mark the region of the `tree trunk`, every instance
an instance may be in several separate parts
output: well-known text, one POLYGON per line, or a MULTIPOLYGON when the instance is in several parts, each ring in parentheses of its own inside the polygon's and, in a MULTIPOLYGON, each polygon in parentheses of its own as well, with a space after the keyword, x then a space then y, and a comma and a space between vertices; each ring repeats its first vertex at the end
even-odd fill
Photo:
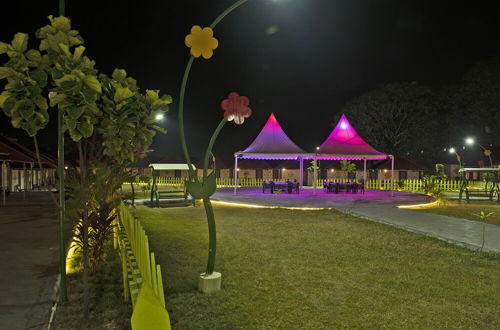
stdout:
POLYGON ((82 200, 84 201, 82 214, 83 228, 83 278, 84 292, 83 296, 84 300, 84 318, 87 320, 89 317, 89 249, 89 230, 88 207, 88 198, 86 180, 86 167, 84 154, 82 148, 81 141, 79 141, 78 145, 80 164, 81 190, 82 188, 82 200))

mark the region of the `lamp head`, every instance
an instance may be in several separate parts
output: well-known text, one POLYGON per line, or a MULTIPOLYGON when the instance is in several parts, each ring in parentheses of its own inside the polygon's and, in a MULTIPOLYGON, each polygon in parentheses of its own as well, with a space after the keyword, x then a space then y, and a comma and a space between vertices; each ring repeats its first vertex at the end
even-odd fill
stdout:
POLYGON ((456 152, 455 148, 451 147, 453 148, 449 148, 449 153, 452 154, 456 152))
POLYGON ((475 141, 473 138, 469 137, 468 136, 465 140, 466 144, 471 145, 472 145, 476 142, 475 141))
POLYGON ((159 115, 158 113, 155 117, 156 120, 159 121, 163 120, 164 118, 164 116, 161 112, 159 115))

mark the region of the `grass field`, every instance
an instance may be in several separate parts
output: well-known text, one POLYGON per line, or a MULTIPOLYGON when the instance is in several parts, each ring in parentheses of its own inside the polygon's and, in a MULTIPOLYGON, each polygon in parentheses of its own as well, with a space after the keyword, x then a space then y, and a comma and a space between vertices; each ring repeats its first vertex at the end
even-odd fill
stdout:
POLYGON ((498 225, 500 225, 500 204, 496 202, 484 201, 472 201, 468 203, 464 201, 447 201, 445 205, 442 205, 435 207, 420 210, 424 212, 433 213, 455 217, 463 218, 473 220, 480 221, 480 217, 478 215, 482 210, 486 213, 494 212, 491 216, 485 219, 486 222, 498 225))
POLYGON ((222 273, 223 290, 208 296, 197 292, 197 278, 206 265, 207 251, 207 226, 202 207, 153 209, 141 206, 135 210, 150 238, 150 246, 162 268, 168 309, 174 329, 218 328, 223 329, 253 328, 282 329, 365 328, 410 329, 466 328, 485 329, 500 329, 500 256, 469 251, 432 239, 331 211, 306 211, 275 209, 254 209, 231 207, 215 207, 218 236, 218 247, 216 270, 222 273))

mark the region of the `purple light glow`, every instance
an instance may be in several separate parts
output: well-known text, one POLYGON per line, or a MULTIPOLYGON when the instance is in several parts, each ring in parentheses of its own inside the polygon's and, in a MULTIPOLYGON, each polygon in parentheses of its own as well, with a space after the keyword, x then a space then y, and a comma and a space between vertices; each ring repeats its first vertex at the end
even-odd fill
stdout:
MULTIPOLYGON (((296 145, 285 133, 281 127, 273 113, 272 112, 264 127, 256 138, 249 147, 248 147, 242 152, 249 153, 268 153, 291 154, 295 154, 288 159, 293 159, 297 157, 296 153, 298 155, 306 152, 296 145)), ((259 158, 262 159, 270 159, 268 158, 259 158)))
MULTIPOLYGON (((350 159, 349 156, 354 157, 357 155, 367 155, 380 156, 382 160, 386 157, 383 153, 376 150, 364 141, 350 124, 345 115, 342 115, 337 125, 325 141, 321 145, 317 153, 320 154, 325 154, 346 155, 346 156, 335 158, 329 158, 327 155, 323 156, 318 156, 318 158, 327 159, 350 159)), ((355 160, 360 158, 351 158, 355 160)))

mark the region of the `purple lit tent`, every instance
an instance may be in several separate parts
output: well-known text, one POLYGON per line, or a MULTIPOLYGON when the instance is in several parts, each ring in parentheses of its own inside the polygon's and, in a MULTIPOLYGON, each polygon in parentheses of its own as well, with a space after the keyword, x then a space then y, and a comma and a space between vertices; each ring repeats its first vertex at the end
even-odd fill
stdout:
POLYGON ((277 160, 296 160, 300 162, 300 186, 302 186, 303 159, 312 155, 307 153, 295 144, 286 134, 281 127, 273 113, 272 112, 265 125, 259 134, 249 147, 242 151, 235 153, 235 165, 234 178, 235 178, 234 191, 235 195, 238 182, 237 168, 238 166, 238 158, 243 159, 254 159, 277 160))
POLYGON ((313 159, 314 163, 314 194, 316 194, 317 182, 317 171, 316 163, 318 159, 333 160, 364 160, 364 180, 366 183, 366 160, 381 160, 390 158, 392 163, 391 186, 391 191, 394 179, 394 156, 382 153, 372 147, 362 139, 349 122, 344 114, 342 116, 334 129, 324 142, 317 149, 315 153, 307 153, 293 142, 285 133, 279 124, 274 114, 271 114, 264 127, 250 146, 243 151, 235 152, 234 191, 235 195, 238 182, 237 167, 238 158, 245 159, 290 160, 296 160, 300 161, 300 185, 302 188, 303 162, 304 159, 313 159))
MULTIPOLYGON (((392 163, 391 186, 391 191, 394 178, 394 156, 385 154, 376 150, 363 140, 348 121, 345 115, 342 116, 336 126, 326 140, 318 147, 316 152, 313 157, 314 163, 314 168, 316 169, 316 159, 337 160, 364 160, 364 180, 366 183, 366 160, 381 160, 390 158, 392 163)), ((314 188, 316 191, 316 182, 317 174, 315 169, 314 174, 314 188)))

